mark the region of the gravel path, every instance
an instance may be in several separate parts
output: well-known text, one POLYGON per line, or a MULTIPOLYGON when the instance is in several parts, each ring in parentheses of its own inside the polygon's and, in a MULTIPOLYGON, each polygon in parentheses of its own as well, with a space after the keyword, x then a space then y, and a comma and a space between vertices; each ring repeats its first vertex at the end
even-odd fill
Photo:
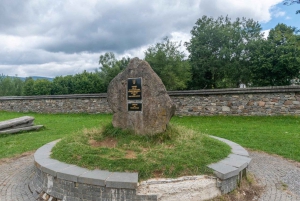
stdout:
MULTIPOLYGON (((249 167, 249 171, 254 174, 261 184, 265 186, 265 189, 259 201, 300 201, 300 163, 289 161, 280 157, 266 154, 261 152, 255 152, 249 151, 252 161, 249 167)), ((33 172, 33 155, 31 154, 20 158, 7 161, 0 163, 0 201, 34 201, 34 198, 28 187, 29 182, 33 172)))

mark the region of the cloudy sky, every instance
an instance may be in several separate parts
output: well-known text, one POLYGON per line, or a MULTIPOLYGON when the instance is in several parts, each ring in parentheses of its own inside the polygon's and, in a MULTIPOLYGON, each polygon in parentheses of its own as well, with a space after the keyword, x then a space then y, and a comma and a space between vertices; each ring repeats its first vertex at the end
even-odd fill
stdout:
POLYGON ((300 9, 300 5, 284 6, 281 0, 174 0, 81 0, 57 0, 53 1, 35 0, 0 0, 0 74, 23 77, 32 76, 41 76, 52 77, 80 73, 84 70, 91 71, 99 67, 98 62, 100 55, 106 52, 114 52, 118 59, 124 56, 144 58, 144 49, 160 41, 167 36, 174 41, 189 41, 190 32, 196 21, 204 15, 217 18, 222 15, 234 19, 238 17, 252 18, 260 23, 265 32, 274 27, 279 23, 283 23, 300 28, 300 14, 296 15, 296 10, 300 9))

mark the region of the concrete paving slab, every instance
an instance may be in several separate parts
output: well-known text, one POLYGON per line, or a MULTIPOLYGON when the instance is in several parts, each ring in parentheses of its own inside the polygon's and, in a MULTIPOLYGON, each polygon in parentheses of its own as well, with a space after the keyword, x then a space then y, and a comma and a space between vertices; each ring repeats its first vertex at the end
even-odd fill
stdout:
POLYGON ((59 161, 56 163, 45 165, 41 165, 41 171, 42 171, 55 177, 57 176, 57 172, 70 167, 70 166, 74 166, 75 165, 71 165, 66 163, 60 162, 59 161))
POLYGON ((88 172, 88 169, 79 167, 74 165, 72 165, 68 167, 57 171, 56 176, 57 174, 57 178, 63 179, 69 181, 78 182, 78 177, 86 172, 88 172))
POLYGON ((35 159, 35 163, 39 165, 40 167, 45 166, 49 166, 47 165, 54 164, 58 163, 60 162, 54 159, 51 159, 50 157, 48 158, 41 158, 35 159))
POLYGON ((238 168, 242 166, 245 166, 246 163, 246 166, 250 163, 251 159, 251 158, 239 155, 234 154, 230 154, 229 156, 228 154, 228 157, 220 161, 221 162, 225 164, 230 165, 234 167, 238 168))
POLYGON ((239 169, 230 165, 225 164, 220 162, 216 163, 215 163, 208 165, 208 167, 214 170, 214 174, 219 178, 224 180, 234 176, 238 175, 239 171, 239 169))
POLYGON ((91 184, 92 185, 105 186, 106 182, 106 179, 113 173, 108 171, 102 170, 91 170, 93 171, 88 171, 82 174, 78 177, 78 182, 81 183, 91 184))
POLYGON ((117 188, 135 189, 137 188, 138 180, 138 173, 129 173, 117 172, 113 172, 113 174, 112 174, 107 178, 106 183, 106 187, 117 188))

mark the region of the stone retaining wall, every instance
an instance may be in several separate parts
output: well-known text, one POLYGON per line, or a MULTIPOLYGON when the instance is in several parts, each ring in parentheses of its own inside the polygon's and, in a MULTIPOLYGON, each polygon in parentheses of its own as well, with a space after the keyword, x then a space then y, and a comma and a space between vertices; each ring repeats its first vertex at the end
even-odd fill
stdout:
POLYGON ((56 140, 41 147, 35 152, 34 157, 35 170, 34 171, 33 178, 29 185, 30 190, 35 198, 38 198, 44 196, 44 200, 49 200, 56 199, 60 201, 128 201, 157 201, 157 195, 137 195, 136 190, 138 183, 138 173, 115 172, 111 172, 103 170, 90 170, 61 162, 50 158, 51 151, 57 142, 56 140))
MULTIPOLYGON (((286 86, 284 87, 274 87, 244 88, 242 89, 238 88, 226 89, 204 90, 176 91, 168 92, 171 98, 177 106, 176 115, 181 115, 185 116, 192 115, 196 116, 201 115, 239 115, 243 116, 258 115, 300 115, 300 86, 286 86)), ((106 94, 83 94, 79 95, 64 95, 42 96, 28 96, 6 97, 0 97, 0 110, 6 111, 27 112, 29 111, 41 113, 111 113, 106 98, 106 94)))

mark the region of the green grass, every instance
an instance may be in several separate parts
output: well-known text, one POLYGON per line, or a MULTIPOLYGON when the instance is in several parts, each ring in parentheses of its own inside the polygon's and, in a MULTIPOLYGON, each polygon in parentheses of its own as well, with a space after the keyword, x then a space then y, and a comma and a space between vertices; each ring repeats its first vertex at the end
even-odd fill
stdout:
POLYGON ((36 150, 41 146, 45 144, 54 140, 59 139, 72 134, 85 128, 90 128, 100 126, 104 123, 105 124, 111 121, 111 115, 99 114, 95 115, 81 114, 47 114, 25 113, 0 112, 0 121, 6 120, 27 115, 35 117, 34 125, 43 125, 46 127, 39 131, 29 132, 10 135, 0 135, 0 159, 15 156, 28 151, 36 150))
POLYGON ((276 154, 293 160, 300 161, 300 117, 294 116, 253 116, 249 117, 231 116, 203 116, 199 117, 174 117, 171 122, 175 124, 180 125, 208 134, 217 136, 228 139, 237 143, 244 147, 249 148, 254 150, 258 150, 273 154, 276 154))
MULTIPOLYGON (((200 133, 204 133, 221 137, 231 140, 243 146, 243 147, 262 151, 273 154, 277 154, 293 160, 300 161, 300 117, 294 116, 274 116, 260 117, 256 116, 250 117, 226 116, 203 116, 201 117, 173 117, 171 121, 173 125, 190 128, 200 133)), ((85 128, 89 129, 102 126, 112 121, 112 115, 65 114, 47 114, 25 113, 0 112, 0 121, 22 116, 29 115, 35 117, 35 124, 43 124, 46 128, 37 132, 32 132, 10 135, 0 135, 0 158, 11 157, 29 151, 35 150, 46 143, 63 137, 76 135, 85 128)))
POLYGON ((166 132, 152 136, 141 136, 133 134, 133 132, 114 128, 110 123, 102 128, 86 129, 74 135, 66 137, 57 144, 52 151, 52 157, 61 161, 92 169, 96 168, 105 170, 122 172, 126 171, 131 172, 138 172, 140 181, 146 179, 153 177, 176 177, 186 175, 196 175, 213 173, 205 166, 211 163, 216 162, 224 158, 230 154, 230 147, 226 144, 195 131, 183 127, 179 128, 175 126, 169 126, 166 132), (103 146, 109 144, 110 146, 103 146))

